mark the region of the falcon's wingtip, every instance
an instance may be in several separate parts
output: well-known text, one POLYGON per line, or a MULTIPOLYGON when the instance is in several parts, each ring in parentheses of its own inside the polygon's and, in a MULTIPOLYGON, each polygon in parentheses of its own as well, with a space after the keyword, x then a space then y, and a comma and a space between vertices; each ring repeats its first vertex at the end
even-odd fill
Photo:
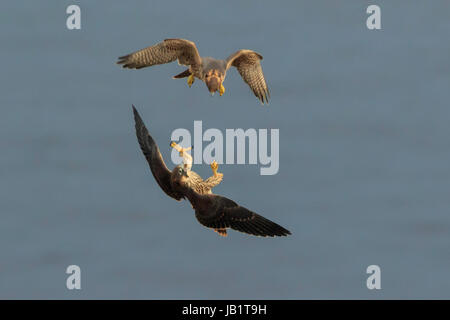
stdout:
POLYGON ((135 123, 136 125, 141 124, 143 124, 142 117, 141 119, 140 115, 134 105, 135 104, 132 104, 133 116, 134 114, 135 123))
POLYGON ((132 104, 132 108, 133 112, 134 115, 138 114, 138 112, 135 106, 133 105, 135 104, 132 104))

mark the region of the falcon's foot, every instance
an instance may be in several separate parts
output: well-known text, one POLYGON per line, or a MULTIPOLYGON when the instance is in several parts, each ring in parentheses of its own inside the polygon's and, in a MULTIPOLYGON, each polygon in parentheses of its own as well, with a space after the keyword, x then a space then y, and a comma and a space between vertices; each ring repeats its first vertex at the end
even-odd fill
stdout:
POLYGON ((192 147, 187 148, 183 148, 175 142, 173 140, 170 145, 172 147, 178 151, 180 156, 183 157, 184 153, 184 152, 188 151, 192 149, 192 147))
POLYGON ((222 96, 225 92, 225 86, 224 88, 223 84, 221 84, 219 91, 220 96, 222 96))
POLYGON ((219 166, 217 162, 215 160, 210 164, 212 165, 210 165, 213 172, 214 176, 217 176, 218 175, 217 171, 219 166))
POLYGON ((192 74, 188 77, 187 82, 188 86, 191 87, 195 80, 194 75, 192 74))
POLYGON ((227 232, 225 228, 221 228, 223 229, 214 229, 215 233, 216 231, 220 236, 227 237, 227 232))

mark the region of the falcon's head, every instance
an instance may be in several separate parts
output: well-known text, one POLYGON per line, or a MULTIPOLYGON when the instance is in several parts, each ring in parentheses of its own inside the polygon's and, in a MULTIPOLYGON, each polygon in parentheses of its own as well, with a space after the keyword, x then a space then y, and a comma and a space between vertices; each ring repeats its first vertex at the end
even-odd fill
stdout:
POLYGON ((212 96, 216 91, 220 91, 221 86, 224 79, 224 74, 219 71, 220 70, 214 69, 210 69, 205 75, 205 83, 208 88, 208 89, 212 96))
POLYGON ((174 183, 176 187, 181 187, 187 184, 187 180, 189 179, 189 170, 182 164, 180 164, 173 169, 171 177, 172 183, 173 185, 174 183))

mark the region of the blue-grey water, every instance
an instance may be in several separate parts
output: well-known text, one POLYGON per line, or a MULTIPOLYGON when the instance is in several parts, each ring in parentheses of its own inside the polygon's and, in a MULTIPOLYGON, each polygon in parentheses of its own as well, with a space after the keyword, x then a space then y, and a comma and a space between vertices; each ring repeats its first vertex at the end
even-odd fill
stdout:
MULTIPOLYGON (((243 1, 238 4, 225 1, 22 1, 4 0, 0 2, 0 151, 0 298, 65 299, 94 298, 185 299, 189 298, 318 299, 450 298, 450 1, 243 1), (175 128, 193 129, 193 120, 203 120, 203 128, 278 128, 280 132, 280 170, 276 176, 260 176, 258 165, 221 165, 225 178, 215 191, 289 228, 293 235, 286 238, 255 238, 231 230, 225 239, 198 224, 188 201, 178 202, 166 196, 155 183, 137 143, 130 104, 137 107, 170 167, 170 135, 175 128), (262 107, 236 72, 231 69, 225 82, 226 95, 211 97, 199 80, 189 89, 185 81, 170 78, 184 69, 175 63, 139 70, 123 70, 115 64, 117 57, 170 37, 181 37, 195 41, 202 55, 224 58, 241 47, 256 50, 264 56, 262 64, 272 95, 269 107, 262 107), (381 5, 382 30, 370 32, 366 27, 366 8, 370 4, 381 5), (71 4, 81 5, 81 30, 66 29, 66 7, 71 4), (81 291, 66 289, 66 267, 74 264, 81 267, 81 291), (381 290, 366 289, 366 267, 375 264, 381 267, 381 290)), ((211 174, 207 164, 193 166, 203 177, 211 174)))

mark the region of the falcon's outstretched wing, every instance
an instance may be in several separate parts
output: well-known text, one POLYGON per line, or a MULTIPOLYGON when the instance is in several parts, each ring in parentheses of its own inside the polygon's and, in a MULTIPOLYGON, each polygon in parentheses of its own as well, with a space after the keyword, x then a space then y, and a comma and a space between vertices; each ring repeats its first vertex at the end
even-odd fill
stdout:
POLYGON ((245 82, 249 85, 256 97, 260 100, 262 104, 267 103, 270 96, 267 84, 265 80, 264 76, 260 62, 263 58, 262 56, 254 51, 250 50, 240 50, 229 56, 226 60, 228 69, 232 66, 236 67, 241 76, 245 82))
POLYGON ((192 190, 189 197, 194 208, 196 217, 201 224, 207 227, 217 229, 229 228, 252 235, 265 237, 284 236, 291 235, 290 231, 275 223, 239 205, 230 199, 214 194, 199 194, 192 190))
POLYGON ((163 159, 159 149, 157 145, 153 139, 150 135, 141 118, 134 106, 133 107, 133 111, 135 120, 135 124, 136 134, 140 147, 145 157, 149 164, 152 173, 159 186, 161 187, 166 194, 173 198, 177 200, 181 200, 184 196, 172 190, 170 181, 171 173, 167 167, 163 159))
POLYGON ((179 63, 183 65, 188 65, 199 66, 201 63, 201 58, 196 47, 195 43, 188 40, 180 39, 167 39, 162 42, 127 55, 119 57, 117 64, 122 64, 124 68, 139 69, 155 65, 168 63, 178 59, 179 63))

